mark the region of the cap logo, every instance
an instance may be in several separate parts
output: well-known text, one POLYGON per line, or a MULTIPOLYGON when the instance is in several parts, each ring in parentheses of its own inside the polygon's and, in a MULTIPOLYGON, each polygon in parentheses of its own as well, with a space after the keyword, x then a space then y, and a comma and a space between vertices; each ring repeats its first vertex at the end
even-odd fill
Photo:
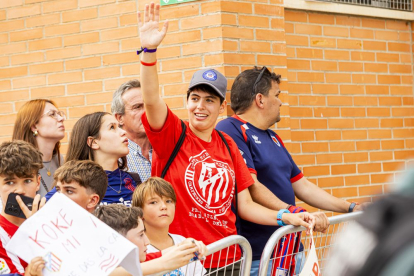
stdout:
POLYGON ((209 81, 213 81, 217 80, 217 75, 214 71, 210 70, 207 71, 203 73, 203 78, 209 81))

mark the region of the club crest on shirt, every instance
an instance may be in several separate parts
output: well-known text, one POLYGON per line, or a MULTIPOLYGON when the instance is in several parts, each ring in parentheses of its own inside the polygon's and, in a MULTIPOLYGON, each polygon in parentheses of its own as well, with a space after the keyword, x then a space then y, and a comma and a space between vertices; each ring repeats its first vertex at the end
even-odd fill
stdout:
POLYGON ((277 138, 273 136, 271 136, 272 140, 280 147, 281 146, 277 138))
POLYGON ((185 173, 185 182, 188 193, 191 196, 195 203, 208 212, 219 216, 225 214, 231 204, 234 193, 235 174, 232 168, 227 163, 213 159, 205 149, 200 154, 191 157, 189 161, 190 161, 185 173))
POLYGON ((252 134, 252 138, 253 138, 255 143, 260 144, 261 144, 261 142, 257 136, 253 135, 252 134))

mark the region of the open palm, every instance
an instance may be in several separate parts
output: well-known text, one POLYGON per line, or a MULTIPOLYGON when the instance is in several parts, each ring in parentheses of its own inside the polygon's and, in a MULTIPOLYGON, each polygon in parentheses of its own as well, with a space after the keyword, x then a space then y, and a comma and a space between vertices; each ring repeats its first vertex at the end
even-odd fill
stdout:
POLYGON ((138 12, 138 22, 139 30, 141 45, 144 48, 153 49, 157 48, 164 38, 166 34, 168 27, 168 21, 165 22, 160 32, 159 29, 159 12, 160 6, 153 3, 149 4, 151 5, 146 5, 145 7, 143 20, 142 21, 140 12, 138 12))

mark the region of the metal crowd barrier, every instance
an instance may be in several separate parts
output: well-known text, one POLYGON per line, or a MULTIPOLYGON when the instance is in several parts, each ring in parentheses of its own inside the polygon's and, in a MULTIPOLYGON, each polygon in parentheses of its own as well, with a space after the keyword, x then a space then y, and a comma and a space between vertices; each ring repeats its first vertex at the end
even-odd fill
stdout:
MULTIPOLYGON (((225 264, 218 269, 216 268, 206 269, 205 273, 200 272, 196 272, 198 266, 210 266, 208 260, 195 263, 196 262, 191 263, 183 268, 184 275, 189 276, 203 276, 201 275, 212 276, 230 275, 233 276, 249 276, 252 262, 252 250, 250 245, 246 238, 238 235, 232 235, 207 245, 208 253, 206 256, 211 258, 218 257, 219 260, 225 257, 225 264), (229 263, 226 261, 230 259, 235 259, 235 253, 237 249, 241 249, 241 258, 229 263), (235 252, 230 254, 233 256, 229 256, 229 252, 235 252)), ((167 275, 182 275, 171 272, 167 275)))
MULTIPOLYGON (((305 246, 309 245, 308 237, 305 232, 301 235, 301 231, 307 231, 304 227, 286 226, 278 229, 269 239, 265 247, 261 257, 258 276, 264 276, 268 275, 269 263, 272 269, 270 274, 274 276, 287 276, 298 275, 305 262, 308 251, 308 247, 302 251, 275 257, 275 248, 277 249, 289 247, 290 244, 284 244, 284 243, 293 241, 293 247, 299 247, 299 241, 305 246), (279 264, 278 266, 283 268, 278 269, 275 264, 279 264), (291 264, 295 262, 295 266, 291 264)), ((330 247, 334 244, 337 234, 340 233, 349 222, 354 220, 362 214, 362 212, 354 212, 356 213, 344 214, 328 218, 330 223, 330 225, 326 233, 313 232, 313 236, 321 272, 323 272, 324 265, 328 257, 330 247)))

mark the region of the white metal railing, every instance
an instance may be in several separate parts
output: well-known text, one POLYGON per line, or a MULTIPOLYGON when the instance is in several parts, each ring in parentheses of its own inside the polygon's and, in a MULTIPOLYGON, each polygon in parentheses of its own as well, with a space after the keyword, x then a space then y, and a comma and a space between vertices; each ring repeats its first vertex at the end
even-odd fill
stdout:
MULTIPOLYGON (((272 275, 278 275, 273 272, 278 268, 275 264, 282 264, 285 268, 288 267, 287 271, 285 271, 283 275, 294 275, 299 274, 301 268, 304 264, 308 250, 308 249, 299 252, 295 252, 287 256, 274 256, 275 248, 277 249, 281 246, 283 246, 283 242, 295 242, 297 236, 304 245, 308 244, 306 234, 301 235, 301 232, 307 229, 303 227, 286 226, 278 229, 269 239, 262 253, 258 276, 266 276, 268 273, 269 264, 271 264, 272 271, 272 275), (293 260, 296 262, 296 266, 291 267, 289 262, 293 260), (289 234, 295 235, 292 239, 289 234)), ((330 225, 326 233, 318 233, 314 232, 314 240, 321 271, 323 271, 324 264, 328 257, 329 249, 334 243, 338 233, 342 232, 347 223, 354 220, 362 214, 362 212, 354 212, 356 213, 345 214, 332 217, 329 218, 330 225)))
POLYGON ((351 4, 356 5, 373 7, 405 11, 412 11, 412 0, 317 0, 315 1, 330 2, 345 4, 351 4))

